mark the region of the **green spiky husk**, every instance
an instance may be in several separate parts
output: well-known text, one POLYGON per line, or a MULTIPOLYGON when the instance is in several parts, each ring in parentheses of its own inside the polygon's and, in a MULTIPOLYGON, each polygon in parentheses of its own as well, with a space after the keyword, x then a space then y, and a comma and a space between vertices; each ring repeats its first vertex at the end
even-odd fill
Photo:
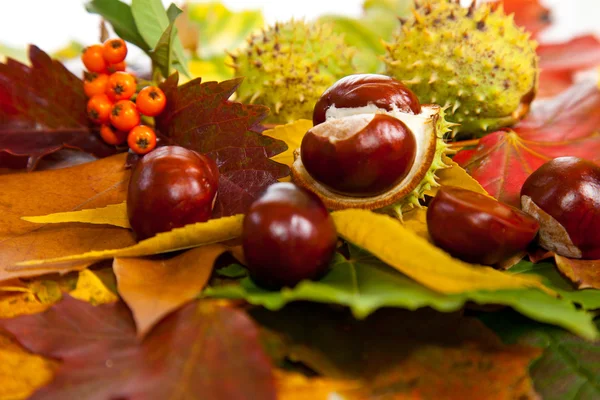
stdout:
POLYGON ((420 201, 424 199, 425 192, 435 187, 441 186, 437 181, 436 171, 450 167, 444 161, 444 156, 450 152, 450 149, 444 138, 447 132, 449 132, 454 125, 453 123, 449 123, 445 118, 445 110, 442 108, 436 126, 436 132, 437 136, 436 145, 436 149, 434 157, 430 167, 424 178, 412 192, 401 201, 376 211, 382 213, 401 219, 403 214, 413 209, 422 207, 420 201))
POLYGON ((239 101, 265 105, 272 111, 265 122, 272 123, 287 123, 302 118, 312 119, 313 107, 323 92, 340 78, 356 72, 352 62, 355 50, 345 45, 343 36, 334 34, 331 25, 319 23, 311 24, 293 20, 286 23, 275 25, 248 39, 248 46, 237 51, 232 55, 236 76, 242 76, 246 79, 237 91, 239 101))
POLYGON ((527 113, 529 104, 535 96, 539 74, 537 57, 535 51, 536 44, 529 39, 529 34, 515 24, 511 16, 506 16, 501 7, 493 8, 485 3, 477 8, 463 8, 456 2, 448 0, 416 0, 412 18, 404 22, 393 43, 387 44, 387 53, 384 59, 388 74, 402 81, 414 91, 422 102, 436 103, 448 107, 448 120, 460 124, 454 131, 475 136, 514 124, 527 113))

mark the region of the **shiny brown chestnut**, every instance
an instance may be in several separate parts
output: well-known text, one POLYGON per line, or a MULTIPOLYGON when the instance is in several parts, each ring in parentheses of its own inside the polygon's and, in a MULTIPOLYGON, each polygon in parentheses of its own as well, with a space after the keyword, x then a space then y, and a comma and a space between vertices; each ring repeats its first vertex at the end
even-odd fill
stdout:
POLYGON ((370 106, 388 111, 396 110, 411 114, 419 114, 421 110, 421 105, 416 95, 407 87, 399 81, 385 75, 371 74, 357 74, 347 76, 339 80, 324 92, 316 103, 313 113, 313 122, 315 126, 324 122, 327 118, 327 111, 332 107, 339 109, 353 109, 370 106))
POLYGON ((540 224, 539 244, 544 248, 570 258, 600 259, 600 167, 589 161, 575 157, 560 157, 547 162, 531 174, 525 182, 521 191, 521 201, 523 210, 537 219, 540 224))
POLYGON ((217 192, 219 177, 219 172, 216 163, 206 156, 179 146, 164 146, 156 149, 142 158, 133 169, 128 188, 127 209, 130 224, 138 239, 142 240, 153 236, 161 232, 165 232, 189 224, 206 221, 210 219, 217 192))
POLYGON ((427 222, 429 233, 435 244, 455 257, 468 262, 489 265, 496 264, 517 253, 525 250, 530 243, 535 239, 539 226, 536 220, 519 210, 482 194, 456 187, 441 187, 436 196, 431 202, 427 211, 427 222))
POLYGON ((250 275, 256 283, 266 288, 277 289, 283 287, 293 287, 304 279, 317 279, 326 271, 336 249, 337 237, 336 229, 332 218, 320 199, 314 194, 291 183, 278 183, 269 187, 263 195, 252 204, 244 219, 242 236, 244 255, 250 275))
POLYGON ((375 195, 386 191, 402 180, 410 171, 415 160, 417 149, 416 139, 412 131, 401 121, 386 114, 361 114, 338 119, 332 119, 309 130, 302 140, 300 152, 305 169, 314 179, 336 192, 353 196, 364 196, 375 195))

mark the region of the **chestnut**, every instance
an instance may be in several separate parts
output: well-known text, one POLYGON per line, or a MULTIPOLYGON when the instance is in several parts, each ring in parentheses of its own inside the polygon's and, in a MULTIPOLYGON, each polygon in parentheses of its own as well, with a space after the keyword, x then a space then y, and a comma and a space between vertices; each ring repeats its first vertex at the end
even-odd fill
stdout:
POLYGON ((347 109, 349 113, 355 114, 360 113, 361 108, 363 113, 371 113, 379 109, 387 111, 398 111, 415 115, 421 113, 421 106, 417 97, 410 89, 400 82, 388 76, 375 74, 357 74, 347 76, 339 80, 324 92, 314 107, 313 116, 313 122, 315 126, 326 121, 333 110, 347 109))
POLYGON ((392 188, 410 172, 416 158, 417 146, 415 135, 402 121, 386 114, 360 114, 338 119, 331 119, 310 129, 302 139, 300 151, 301 158, 307 172, 316 180, 336 192, 353 196, 368 196, 380 194, 392 188))
POLYGON ((189 224, 207 221, 211 216, 218 188, 219 174, 216 163, 206 156, 179 146, 165 146, 154 150, 139 160, 132 172, 128 187, 127 210, 130 224, 139 241, 163 232, 189 224))
POLYGON ((523 210, 537 219, 540 224, 539 244, 544 248, 566 257, 589 259, 600 259, 600 167, 589 161, 575 157, 560 157, 545 163, 528 177, 521 190, 521 202, 523 210))
POLYGON ((539 226, 536 220, 518 209, 476 192, 456 187, 446 187, 440 188, 436 196, 431 202, 427 211, 427 223, 429 234, 435 244, 455 257, 467 262, 488 265, 496 264, 517 253, 525 250, 530 243, 535 239, 539 226))
POLYGON ((267 288, 276 289, 287 286, 292 287, 306 279, 317 279, 326 271, 336 249, 337 233, 333 220, 321 200, 314 194, 291 183, 277 183, 270 186, 263 195, 252 204, 244 219, 242 236, 244 255, 251 278, 258 284, 267 288))

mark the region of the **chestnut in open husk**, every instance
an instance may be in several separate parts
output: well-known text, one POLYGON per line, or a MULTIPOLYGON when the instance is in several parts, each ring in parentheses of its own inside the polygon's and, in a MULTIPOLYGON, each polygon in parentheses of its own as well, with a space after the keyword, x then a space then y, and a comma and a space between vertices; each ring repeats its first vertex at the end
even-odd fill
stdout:
POLYGON ((316 279, 323 275, 328 267, 336 248, 337 236, 335 225, 329 213, 319 198, 312 193, 290 183, 278 183, 269 187, 263 195, 252 204, 244 219, 242 236, 244 255, 250 275, 255 282, 264 287, 275 289, 294 286, 304 279, 316 279))
POLYGON ((539 244, 544 248, 566 257, 589 259, 600 259, 600 167, 592 162, 576 157, 560 157, 547 162, 531 174, 525 182, 521 191, 521 202, 523 210, 537 219, 540 224, 539 244))
POLYGON ((165 146, 156 149, 139 160, 132 172, 128 188, 127 207, 129 222, 138 239, 142 240, 163 232, 194 223, 207 221, 211 216, 217 192, 219 177, 219 172, 216 164, 213 160, 206 156, 179 146, 165 146))
POLYGON ((517 253, 524 250, 535 238, 539 228, 537 221, 522 211, 479 193, 456 187, 446 187, 440 188, 436 196, 429 205, 427 212, 427 223, 429 234, 435 244, 455 257, 467 262, 488 265, 496 264, 517 253))

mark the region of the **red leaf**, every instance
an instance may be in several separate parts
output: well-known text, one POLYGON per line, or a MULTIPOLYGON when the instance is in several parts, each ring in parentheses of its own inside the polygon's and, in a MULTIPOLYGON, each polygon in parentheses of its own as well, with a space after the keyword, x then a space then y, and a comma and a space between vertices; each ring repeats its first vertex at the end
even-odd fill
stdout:
POLYGON ((503 3, 506 14, 514 13, 516 24, 523 27, 532 33, 535 38, 538 34, 551 24, 550 15, 550 10, 546 8, 537 0, 504 0, 503 3))
MULTIPOLYGON (((115 153, 115 148, 106 144, 91 130, 86 111, 87 99, 83 90, 83 83, 60 63, 52 59, 36 46, 30 46, 29 53, 31 68, 8 58, 6 64, 0 64, 0 155, 4 152, 12 155, 29 157, 27 168, 33 169, 42 156, 55 152, 65 147, 79 149, 99 157, 107 156, 115 153)), ((9 159, 3 156, 0 160, 0 167, 11 167, 3 162, 9 159)))
POLYGON ((216 160, 221 174, 219 185, 219 193, 215 206, 214 217, 226 216, 245 212, 252 202, 270 185, 289 174, 288 167, 268 159, 288 149, 285 142, 257 133, 261 130, 259 123, 268 113, 268 109, 262 106, 242 104, 228 100, 242 82, 240 78, 219 83, 211 82, 202 83, 199 78, 177 87, 178 77, 175 73, 160 86, 167 96, 167 107, 156 121, 161 134, 173 143, 204 153, 216 160))
POLYGON ((585 35, 570 40, 566 42, 554 44, 542 44, 538 47, 537 52, 540 58, 539 64, 543 71, 564 72, 573 72, 592 68, 600 64, 600 40, 593 35, 585 35))
POLYGON ((570 88, 573 83, 573 74, 568 71, 546 71, 542 70, 540 73, 538 91, 536 97, 538 99, 547 98, 555 96, 570 88))
POLYGON ((173 398, 232 399, 248 398, 275 399, 275 389, 270 362, 262 350, 257 329, 243 312, 205 302, 197 302, 189 305, 162 321, 142 343, 138 342, 133 321, 128 309, 121 302, 97 307, 68 297, 44 313, 19 317, 0 321, 0 325, 14 335, 20 343, 33 352, 63 360, 53 381, 35 393, 31 399, 76 399, 101 400, 122 398, 146 400, 173 398))
POLYGON ((573 87, 556 98, 535 103, 530 115, 512 130, 498 131, 481 139, 476 149, 460 151, 453 159, 464 168, 492 195, 502 201, 519 207, 519 193, 524 182, 530 174, 550 159, 562 156, 576 156, 600 162, 600 136, 598 132, 600 125, 600 93, 593 82, 584 82, 573 87))

